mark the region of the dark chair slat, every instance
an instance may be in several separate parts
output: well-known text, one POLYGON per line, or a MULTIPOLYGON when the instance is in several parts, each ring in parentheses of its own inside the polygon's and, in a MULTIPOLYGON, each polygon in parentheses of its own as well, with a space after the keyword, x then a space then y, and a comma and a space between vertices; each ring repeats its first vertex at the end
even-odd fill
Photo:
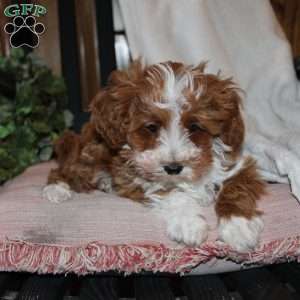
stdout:
MULTIPOLYGON (((0 290, 2 291, 0 292, 15 291, 19 291, 23 285, 23 283, 31 276, 27 273, 11 272, 7 272, 5 276, 7 276, 5 280, 3 277, 3 280, 0 285, 1 286, 0 290)), ((1 296, 1 292, 0 294, 1 296)))
POLYGON ((82 300, 115 300, 119 299, 118 294, 118 278, 114 277, 100 276, 88 276, 82 280, 82 284, 81 286, 79 299, 82 300))
POLYGON ((134 282, 135 294, 136 300, 175 300, 175 297, 170 287, 170 279, 165 277, 145 276, 141 276, 143 277, 136 277, 134 282))
POLYGON ((239 272, 230 273, 226 278, 226 282, 233 288, 233 287, 240 293, 244 300, 284 300, 290 300, 294 299, 292 294, 287 287, 280 282, 270 271, 265 268, 259 268, 255 269, 252 269, 239 272))
POLYGON ((185 295, 187 296, 188 300, 200 300, 198 299, 205 300, 231 300, 232 298, 227 290, 225 285, 219 277, 215 275, 205 275, 201 276, 188 276, 183 279, 182 286, 185 295))
POLYGON ((9 278, 11 274, 10 273, 6 273, 2 272, 4 273, 0 273, 0 296, 4 293, 7 285, 7 283, 9 280, 9 278))
POLYGON ((298 56, 298 57, 294 59, 294 63, 297 77, 300 81, 300 56, 298 56))
POLYGON ((274 265, 270 267, 269 268, 271 272, 277 276, 280 280, 289 284, 299 293, 300 293, 300 284, 299 286, 300 280, 300 264, 298 263, 283 263, 285 264, 274 265))
POLYGON ((62 299, 67 289, 68 279, 64 276, 44 276, 34 275, 30 277, 23 285, 18 295, 17 300, 29 300, 27 299, 34 300, 58 300, 62 299))

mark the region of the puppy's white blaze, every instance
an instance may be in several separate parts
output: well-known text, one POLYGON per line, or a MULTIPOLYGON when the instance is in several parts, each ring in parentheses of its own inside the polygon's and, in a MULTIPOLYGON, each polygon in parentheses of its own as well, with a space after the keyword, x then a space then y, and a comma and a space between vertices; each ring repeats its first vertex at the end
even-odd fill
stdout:
POLYGON ((168 109, 171 113, 171 119, 169 124, 167 128, 162 128, 159 135, 158 140, 158 145, 155 149, 151 150, 147 150, 141 153, 136 153, 136 159, 137 163, 148 164, 152 163, 156 164, 162 162, 166 163, 170 162, 179 161, 190 160, 200 155, 201 149, 195 146, 195 144, 190 141, 187 130, 181 126, 181 117, 182 107, 181 103, 176 102, 172 100, 167 99, 164 103, 160 102, 156 104, 161 108, 168 109))
POLYGON ((159 146, 156 150, 160 153, 161 159, 167 162, 178 161, 192 159, 199 155, 202 150, 198 148, 190 141, 187 130, 181 127, 180 121, 183 107, 187 103, 186 99, 183 95, 183 91, 185 88, 194 89, 194 75, 190 69, 177 76, 176 77, 173 70, 169 65, 163 64, 157 64, 156 67, 151 74, 153 81, 158 69, 162 75, 164 80, 164 95, 160 102, 155 103, 157 106, 163 109, 167 109, 171 111, 171 121, 167 129, 162 129, 159 138, 159 146))
POLYGON ((176 85, 176 78, 174 73, 172 69, 169 65, 161 64, 157 64, 157 67, 162 75, 164 80, 164 89, 163 93, 165 98, 169 100, 170 99, 174 100, 176 101, 179 97, 181 94, 181 90, 178 90, 178 88, 176 85))
POLYGON ((180 121, 175 112, 172 119, 168 129, 162 129, 159 138, 159 146, 157 150, 162 154, 162 160, 168 162, 176 161, 180 161, 192 159, 199 155, 201 153, 201 149, 196 147, 190 140, 187 133, 184 128, 180 125, 180 121))
POLYGON ((159 137, 160 147, 160 151, 166 156, 163 159, 171 162, 191 159, 200 154, 201 150, 194 145, 190 140, 188 136, 188 132, 182 127, 180 123, 183 105, 187 102, 185 98, 182 94, 183 89, 189 86, 193 89, 193 80, 192 75, 188 72, 184 74, 177 80, 173 71, 170 67, 164 65, 160 65, 160 67, 165 73, 165 98, 163 103, 158 103, 157 105, 162 108, 168 108, 171 112, 171 121, 167 129, 162 129, 159 137))
POLYGON ((187 101, 183 95, 183 91, 187 88, 192 92, 196 93, 196 97, 199 97, 201 95, 202 91, 201 87, 198 87, 194 92, 194 75, 192 70, 185 70, 185 72, 177 75, 175 75, 173 69, 169 65, 161 64, 157 64, 153 72, 149 72, 151 78, 149 81, 153 83, 155 81, 155 77, 158 69, 164 80, 164 84, 163 97, 160 103, 156 103, 160 108, 163 103, 165 108, 170 108, 176 106, 180 109, 187 101))

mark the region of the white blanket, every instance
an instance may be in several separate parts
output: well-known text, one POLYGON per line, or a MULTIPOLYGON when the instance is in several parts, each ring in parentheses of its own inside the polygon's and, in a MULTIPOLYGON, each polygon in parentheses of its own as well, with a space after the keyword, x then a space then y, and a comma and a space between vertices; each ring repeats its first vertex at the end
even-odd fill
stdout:
POLYGON ((168 60, 175 60, 193 64, 205 60, 209 60, 208 71, 215 72, 221 70, 224 75, 233 77, 245 91, 244 110, 246 125, 246 135, 245 152, 250 154, 256 158, 262 175, 268 180, 279 182, 290 182, 292 192, 300 201, 300 84, 295 75, 290 46, 277 21, 269 1, 264 0, 120 0, 120 5, 133 58, 143 57, 148 64, 168 60))

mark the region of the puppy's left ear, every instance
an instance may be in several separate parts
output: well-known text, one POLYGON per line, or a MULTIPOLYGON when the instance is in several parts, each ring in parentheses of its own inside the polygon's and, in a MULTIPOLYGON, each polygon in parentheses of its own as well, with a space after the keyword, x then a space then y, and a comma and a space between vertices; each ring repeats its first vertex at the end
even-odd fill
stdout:
POLYGON ((241 112, 241 106, 242 102, 239 93, 238 89, 231 88, 228 92, 228 100, 230 103, 231 108, 231 112, 228 119, 224 123, 222 133, 220 137, 224 143, 232 148, 232 154, 237 156, 241 150, 244 140, 245 127, 241 112))

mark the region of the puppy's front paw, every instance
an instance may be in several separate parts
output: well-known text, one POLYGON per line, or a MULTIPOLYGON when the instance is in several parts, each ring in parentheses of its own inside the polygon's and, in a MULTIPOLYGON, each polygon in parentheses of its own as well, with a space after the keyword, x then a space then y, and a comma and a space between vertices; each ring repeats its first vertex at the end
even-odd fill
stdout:
POLYGON ((94 180, 95 180, 96 183, 99 190, 108 193, 112 193, 113 189, 112 185, 112 178, 110 174, 105 171, 100 171, 96 176, 94 180))
POLYGON ((72 192, 70 189, 69 185, 63 182, 59 182, 56 184, 50 184, 45 186, 43 190, 43 198, 51 202, 55 203, 59 203, 67 200, 71 198, 72 196, 72 192))
POLYGON ((262 219, 260 217, 256 217, 249 219, 242 217, 232 217, 229 219, 221 219, 219 227, 219 238, 228 244, 234 249, 240 252, 244 252, 252 250, 256 247, 259 241, 259 238, 264 226, 262 219))
POLYGON ((104 192, 108 193, 112 193, 113 190, 112 185, 112 178, 110 177, 104 177, 100 179, 98 183, 98 189, 104 192))
POLYGON ((199 245, 207 239, 208 233, 208 225, 204 217, 197 215, 199 216, 182 216, 172 217, 172 219, 168 220, 167 231, 168 236, 173 240, 182 243, 193 246, 199 245))

